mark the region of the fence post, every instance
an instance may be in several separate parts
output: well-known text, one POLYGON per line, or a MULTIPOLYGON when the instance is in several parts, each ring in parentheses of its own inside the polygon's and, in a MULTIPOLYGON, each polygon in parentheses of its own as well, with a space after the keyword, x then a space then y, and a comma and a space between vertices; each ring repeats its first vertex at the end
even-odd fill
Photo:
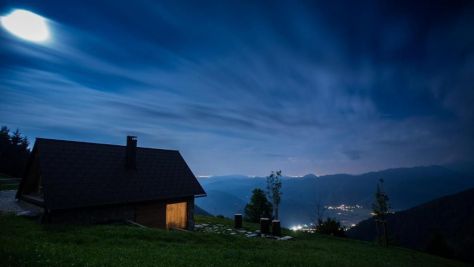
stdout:
POLYGON ((278 220, 273 220, 272 223, 272 235, 275 236, 281 236, 281 230, 280 221, 278 220))
POLYGON ((234 214, 234 228, 238 229, 242 228, 242 214, 234 214))
POLYGON ((269 228, 270 226, 270 222, 269 218, 260 218, 260 230, 261 234, 269 234, 270 232, 269 228))

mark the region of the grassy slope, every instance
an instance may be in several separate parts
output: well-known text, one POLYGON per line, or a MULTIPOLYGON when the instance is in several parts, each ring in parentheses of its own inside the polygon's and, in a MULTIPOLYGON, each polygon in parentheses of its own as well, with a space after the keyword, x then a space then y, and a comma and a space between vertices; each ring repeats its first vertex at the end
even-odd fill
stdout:
MULTIPOLYGON (((39 225, 30 220, 9 215, 0 215, 0 260, 3 266, 137 266, 418 266, 463 266, 463 264, 409 250, 397 248, 382 248, 366 242, 340 239, 316 235, 300 235, 296 240, 288 241, 267 240, 258 238, 253 239, 215 234, 144 229, 127 226, 112 225, 88 226, 67 226, 39 225)), ((199 217, 197 221, 204 222, 211 221, 215 223, 230 224, 224 219, 199 217)))

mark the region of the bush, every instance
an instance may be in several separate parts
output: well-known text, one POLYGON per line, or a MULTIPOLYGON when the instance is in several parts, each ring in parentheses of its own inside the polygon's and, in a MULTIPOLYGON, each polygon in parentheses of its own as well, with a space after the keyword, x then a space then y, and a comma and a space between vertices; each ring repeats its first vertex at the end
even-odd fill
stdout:
POLYGON ((345 233, 344 229, 341 225, 340 222, 335 219, 329 218, 328 217, 325 221, 321 220, 322 219, 318 220, 318 224, 316 228, 316 232, 321 234, 332 235, 332 236, 345 237, 345 233))

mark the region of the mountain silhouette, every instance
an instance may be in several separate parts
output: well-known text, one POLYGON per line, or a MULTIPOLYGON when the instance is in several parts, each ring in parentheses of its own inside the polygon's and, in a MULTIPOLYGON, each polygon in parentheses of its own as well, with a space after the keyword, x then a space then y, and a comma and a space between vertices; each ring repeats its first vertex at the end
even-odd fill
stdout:
MULTIPOLYGON (((467 261, 474 262, 474 188, 462 192, 436 199, 412 208, 389 215, 387 219, 387 225, 390 238, 395 244, 411 248, 430 252, 435 244, 439 246, 442 241, 445 247, 441 253, 445 252, 445 256, 450 256, 467 261)), ((374 219, 370 218, 361 222, 356 226, 347 231, 347 235, 352 238, 367 240, 375 240, 376 236, 376 231, 374 219)))
MULTIPOLYGON (((363 207, 349 212, 340 212, 336 210, 327 210, 324 215, 335 217, 343 221, 346 226, 370 217, 370 211, 374 196, 376 185, 379 179, 384 179, 385 189, 390 199, 390 203, 393 210, 403 210, 442 196, 461 191, 474 186, 474 177, 466 173, 439 166, 427 166, 425 167, 399 168, 373 172, 358 175, 340 174, 318 176, 311 174, 301 177, 284 177, 283 181, 280 219, 283 225, 288 226, 316 221, 315 207, 319 203, 326 206, 351 205, 359 205, 363 207)), ((249 200, 252 189, 257 188, 266 189, 266 182, 265 177, 247 177, 240 175, 232 176, 203 178, 199 179, 208 194, 205 198, 196 199, 198 205, 214 215, 221 214, 228 217, 237 212, 242 212, 245 205, 249 200)))

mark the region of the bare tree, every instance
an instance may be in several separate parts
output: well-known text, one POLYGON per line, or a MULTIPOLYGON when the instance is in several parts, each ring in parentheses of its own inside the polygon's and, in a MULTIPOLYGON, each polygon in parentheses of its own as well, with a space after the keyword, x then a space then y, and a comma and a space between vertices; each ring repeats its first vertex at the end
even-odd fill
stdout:
POLYGON ((323 221, 326 208, 323 204, 320 197, 318 197, 315 204, 316 221, 315 224, 317 225, 322 221, 323 221))
POLYGON ((282 179, 282 174, 281 170, 277 171, 272 171, 270 175, 267 178, 267 193, 272 203, 274 215, 274 219, 278 220, 279 216, 279 205, 281 201, 281 194, 282 196, 281 190, 282 184, 281 177, 282 179))
POLYGON ((380 179, 376 190, 375 197, 375 201, 372 206, 376 224, 378 241, 382 243, 386 246, 388 245, 388 241, 387 224, 386 219, 389 212, 390 207, 388 201, 390 200, 384 190, 383 186, 384 180, 380 179))

